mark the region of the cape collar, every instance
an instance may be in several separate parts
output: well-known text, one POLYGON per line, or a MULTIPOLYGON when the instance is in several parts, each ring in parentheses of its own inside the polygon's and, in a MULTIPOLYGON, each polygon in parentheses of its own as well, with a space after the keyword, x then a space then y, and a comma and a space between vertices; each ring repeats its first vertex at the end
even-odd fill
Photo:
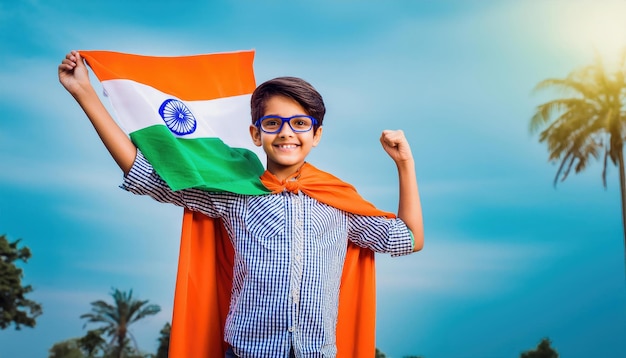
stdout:
POLYGON ((283 180, 279 180, 276 176, 267 170, 266 169, 261 178, 262 183, 274 194, 284 191, 288 191, 297 195, 301 189, 302 185, 310 184, 316 180, 315 175, 316 168, 306 162, 305 162, 296 173, 293 174, 283 180))
POLYGON ((378 209, 372 204, 361 197, 353 186, 345 182, 329 173, 325 172, 306 162, 305 162, 297 172, 281 181, 274 175, 266 170, 260 178, 262 183, 274 194, 286 191, 297 193, 301 192, 323 203, 341 210, 355 214, 370 216, 384 216, 390 218, 396 217, 393 213, 382 211, 378 209))

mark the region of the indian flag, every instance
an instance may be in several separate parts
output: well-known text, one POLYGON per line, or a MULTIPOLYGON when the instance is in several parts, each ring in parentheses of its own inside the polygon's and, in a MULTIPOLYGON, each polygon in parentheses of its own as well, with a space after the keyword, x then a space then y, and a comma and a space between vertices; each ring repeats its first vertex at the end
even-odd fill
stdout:
POLYGON ((250 97, 256 86, 253 68, 254 51, 245 51, 175 57, 156 57, 106 51, 79 51, 102 84, 105 96, 109 98, 119 124, 126 132, 159 174, 173 190, 196 188, 212 191, 224 191, 254 195, 269 193, 259 180, 264 168, 255 151, 260 154, 248 135, 248 128, 250 124, 250 97))

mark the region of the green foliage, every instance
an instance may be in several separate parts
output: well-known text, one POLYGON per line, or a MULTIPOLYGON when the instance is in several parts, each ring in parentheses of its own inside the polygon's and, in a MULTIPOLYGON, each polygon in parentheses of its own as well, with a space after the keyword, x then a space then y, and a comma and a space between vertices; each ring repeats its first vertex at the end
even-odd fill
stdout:
POLYGON ((375 358, 386 358, 386 355, 381 351, 377 348, 376 349, 375 354, 375 358))
POLYGON ((551 341, 547 338, 543 338, 534 350, 530 350, 522 353, 519 358, 558 358, 559 356, 558 352, 551 347, 551 341))
POLYGON ((15 323, 15 329, 19 330, 21 326, 34 327, 36 323, 36 317, 42 314, 42 308, 40 304, 26 298, 25 295, 33 291, 32 287, 29 285, 22 286, 23 271, 15 264, 18 260, 26 263, 31 256, 31 253, 28 247, 18 247, 19 239, 13 242, 9 242, 4 234, 0 238, 0 329, 5 329, 15 323))
POLYGON ((157 351, 156 358, 167 358, 169 353, 169 344, 170 340, 171 326, 168 321, 160 331, 160 337, 158 338, 159 346, 157 351))
MULTIPOLYGON (((377 348, 376 347, 375 358, 386 358, 386 355, 381 351, 377 348)), ((419 356, 412 355, 408 356, 403 356, 403 358, 424 358, 423 356, 419 356)))
MULTIPOLYGON (((115 347, 105 345, 90 353, 88 353, 83 342, 86 337, 97 338, 97 330, 93 330, 84 337, 80 338, 74 338, 55 343, 50 349, 48 358, 114 358, 119 357, 120 351, 115 347)), ((133 347, 127 346, 121 350, 122 357, 127 358, 156 358, 154 354, 148 353, 143 353, 136 351, 133 347)), ((104 342, 100 337, 100 340, 94 338, 93 342, 104 342)))
POLYGON ((142 354, 135 345, 134 348, 130 343, 130 341, 127 337, 123 345, 116 344, 108 345, 106 350, 102 356, 102 358, 121 358, 119 357, 128 358, 144 358, 151 357, 151 354, 142 354))
POLYGON ((139 350, 132 334, 127 328, 132 324, 148 316, 157 314, 160 310, 159 305, 148 304, 149 300, 137 300, 132 297, 132 290, 125 292, 114 289, 111 295, 114 301, 113 304, 100 300, 92 302, 91 312, 80 316, 82 318, 87 319, 86 325, 90 323, 101 324, 99 331, 110 338, 110 343, 107 350, 107 354, 113 357, 123 357, 140 356, 139 350), (130 338, 134 344, 134 349, 130 347, 130 338))
POLYGON ((50 348, 49 353, 49 358, 85 358, 85 356, 79 347, 78 339, 72 339, 56 343, 50 348))
POLYGON ((99 329, 94 330, 89 330, 86 335, 78 340, 79 347, 86 353, 87 357, 95 357, 100 351, 104 352, 107 347, 106 341, 102 338, 103 330, 99 329))

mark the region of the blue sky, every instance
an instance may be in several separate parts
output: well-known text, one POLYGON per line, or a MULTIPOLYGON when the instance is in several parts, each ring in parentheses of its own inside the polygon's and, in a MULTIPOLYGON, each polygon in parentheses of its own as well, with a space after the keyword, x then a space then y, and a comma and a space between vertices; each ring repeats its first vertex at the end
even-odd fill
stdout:
POLYGON ((311 153, 310 162, 354 184, 363 196, 385 210, 396 211, 398 185, 394 166, 377 141, 382 129, 404 129, 414 152, 424 213, 426 242, 423 252, 399 259, 378 255, 377 346, 389 356, 422 355, 428 358, 516 357, 548 336, 563 357, 626 356, 626 289, 617 168, 609 168, 607 190, 602 188, 600 163, 554 188, 552 182, 556 167, 547 161, 547 150, 527 128, 535 106, 551 94, 532 94, 533 85, 547 77, 561 77, 593 60, 594 49, 609 57, 626 44, 623 1, 298 1, 111 1, 57 2, 0 0, 0 180, 0 231, 13 240, 20 238, 34 252, 23 278, 36 289, 29 297, 42 303, 45 310, 34 329, 0 331, 0 357, 45 357, 52 343, 85 334, 80 317, 95 299, 108 299, 111 288, 133 289, 136 296, 162 306, 163 312, 131 328, 143 350, 155 352, 159 329, 170 320, 182 210, 127 193, 118 188, 122 176, 75 102, 58 83, 56 68, 69 49, 98 49, 152 55, 180 55, 254 49, 257 83, 283 74, 305 78, 320 90, 328 107, 322 144, 311 153))

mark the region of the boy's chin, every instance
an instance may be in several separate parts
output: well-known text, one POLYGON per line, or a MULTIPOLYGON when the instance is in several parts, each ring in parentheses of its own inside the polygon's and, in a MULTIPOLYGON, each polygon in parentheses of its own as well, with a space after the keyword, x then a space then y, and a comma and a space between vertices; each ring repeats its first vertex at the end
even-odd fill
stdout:
POLYGON ((277 170, 281 170, 292 169, 296 170, 300 168, 300 166, 305 162, 302 160, 268 160, 268 168, 271 167, 276 169, 277 170))

